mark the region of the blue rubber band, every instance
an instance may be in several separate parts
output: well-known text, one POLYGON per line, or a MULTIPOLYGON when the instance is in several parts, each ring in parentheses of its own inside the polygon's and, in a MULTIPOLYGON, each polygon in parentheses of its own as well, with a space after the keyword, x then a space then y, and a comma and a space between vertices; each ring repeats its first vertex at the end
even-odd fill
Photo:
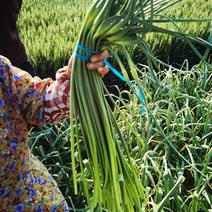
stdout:
MULTIPOLYGON (((127 82, 127 79, 111 65, 107 60, 103 60, 103 63, 108 66, 111 71, 120 79, 125 82, 127 82)), ((143 104, 144 100, 143 92, 141 90, 138 86, 134 85, 136 90, 137 90, 137 92, 138 98, 142 105, 142 114, 144 114, 145 110, 145 108, 143 104)), ((89 54, 97 54, 100 52, 95 52, 97 51, 90 50, 86 48, 80 44, 78 42, 77 46, 77 50, 78 49, 85 52, 89 54)), ((89 61, 90 59, 90 57, 83 55, 82 55, 76 51, 75 50, 75 54, 78 59, 85 61, 89 61)), ((131 81, 130 80, 130 84, 133 85, 133 82, 131 81)))
MULTIPOLYGON (((139 88, 139 94, 138 92, 139 98, 142 104, 144 102, 144 98, 143 94, 139 88)), ((146 106, 142 105, 142 114, 146 113, 145 112, 145 107, 146 106)))
POLYGON ((142 114, 146 113, 145 112, 145 106, 143 104, 144 100, 144 96, 142 90, 138 88, 140 87, 136 86, 137 90, 138 90, 137 94, 140 101, 142 105, 142 114))
POLYGON ((122 81, 127 82, 126 78, 119 72, 106 60, 104 60, 103 63, 108 66, 111 71, 118 77, 119 77, 122 81))
POLYGON ((80 44, 78 42, 77 46, 77 50, 78 49, 90 54, 98 54, 98 52, 91 50, 88 49, 84 47, 80 44))
POLYGON ((75 52, 76 57, 81 60, 85 61, 89 61, 90 58, 88 56, 82 55, 77 52, 75 52))

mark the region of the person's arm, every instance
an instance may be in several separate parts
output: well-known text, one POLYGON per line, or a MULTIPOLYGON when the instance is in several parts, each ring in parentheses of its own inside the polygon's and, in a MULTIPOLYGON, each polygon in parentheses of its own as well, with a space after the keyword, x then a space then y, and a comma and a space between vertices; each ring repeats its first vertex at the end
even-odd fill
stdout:
MULTIPOLYGON (((47 122, 56 123, 69 117, 70 105, 70 80, 73 57, 72 59, 71 57, 67 66, 57 71, 56 77, 56 81, 51 84, 51 85, 47 87, 46 92, 44 99, 44 117, 47 122)), ((89 70, 97 70, 102 77, 106 75, 109 70, 107 66, 104 66, 103 61, 102 63, 103 60, 108 58, 109 54, 106 50, 101 54, 95 55, 91 57, 91 62, 87 64, 88 71, 89 70)))
MULTIPOLYGON (((68 77, 61 72, 61 70, 58 70, 57 75, 57 79, 54 81, 49 78, 41 80, 41 79, 37 77, 33 77, 26 72, 19 69, 11 66, 12 78, 12 84, 15 88, 16 93, 18 102, 16 105, 17 107, 19 104, 19 110, 21 110, 23 116, 28 124, 36 125, 40 125, 52 123, 56 123, 68 117, 68 113, 64 116, 65 111, 68 109, 68 105, 62 108, 60 104, 57 104, 60 99, 61 90, 60 89, 61 85, 65 83, 68 89, 70 89, 70 81, 68 77), (57 113, 57 117, 53 116, 57 113)), ((61 97, 66 97, 68 102, 69 97, 64 92, 61 97)))
MULTIPOLYGON (((69 116, 69 107, 70 85, 70 79, 72 63, 72 59, 70 59, 68 66, 61 69, 57 71, 56 80, 54 81, 49 78, 42 80, 37 77, 33 77, 26 72, 12 66, 7 59, 2 57, 3 62, 5 73, 9 78, 10 85, 7 85, 8 89, 11 90, 11 94, 13 101, 12 103, 14 107, 21 111, 28 124, 39 125, 51 123, 56 123, 63 120, 69 116)), ((104 65, 101 61, 108 57, 108 52, 96 55, 91 58, 91 62, 87 66, 89 70, 97 70, 103 77, 108 71, 108 67, 104 65)))

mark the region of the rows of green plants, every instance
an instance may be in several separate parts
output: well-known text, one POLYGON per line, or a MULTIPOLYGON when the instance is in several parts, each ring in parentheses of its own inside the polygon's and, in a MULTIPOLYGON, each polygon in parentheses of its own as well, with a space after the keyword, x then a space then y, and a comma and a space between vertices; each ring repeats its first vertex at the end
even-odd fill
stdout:
MULTIPOLYGON (((65 65, 69 57, 73 52, 80 29, 83 19, 92 0, 48 0, 44 1, 34 0, 24 0, 22 10, 19 20, 20 33, 30 59, 34 66, 37 67, 39 75, 42 77, 54 76, 55 70, 65 65)), ((166 36, 159 34, 150 34, 148 39, 150 44, 156 55, 167 61, 174 62, 182 62, 183 58, 194 57, 192 59, 196 60, 195 56, 184 41, 175 38, 170 36, 166 36)), ((168 10, 163 14, 179 20, 181 18, 188 19, 206 19, 211 18, 210 0, 183 0, 182 2, 177 4, 168 10)), ((189 23, 183 22, 185 23, 177 23, 177 25, 183 32, 190 33, 203 38, 207 39, 209 35, 210 22, 201 23, 197 22, 189 23)), ((144 59, 140 52, 134 51, 135 57, 137 62, 140 62, 144 59)), ((168 29, 173 29, 173 24, 161 24, 168 29)))
POLYGON ((89 5, 90 0, 85 0, 83 5, 81 1, 75 0, 67 1, 69 0, 49 0, 45 1, 35 0, 27 0, 22 2, 23 3, 19 20, 19 26, 21 37, 26 47, 27 52, 30 60, 35 67, 37 67, 40 76, 45 77, 49 76, 54 77, 55 71, 56 70, 66 65, 68 59, 72 53, 81 25, 83 19, 89 5))
MULTIPOLYGON (((208 211, 212 204, 211 199, 212 157, 212 146, 211 142, 212 134, 212 119, 211 115, 212 107, 212 71, 205 66, 194 66, 190 71, 186 62, 180 70, 173 69, 161 70, 160 75, 160 85, 156 91, 153 88, 152 79, 147 69, 141 66, 139 68, 143 77, 142 83, 148 102, 147 107, 149 111, 149 115, 141 113, 141 105, 135 95, 128 91, 122 91, 119 96, 112 96, 115 104, 114 113, 120 129, 127 143, 131 155, 137 165, 138 165, 142 183, 146 189, 146 193, 148 201, 144 203, 144 210, 147 211, 154 209, 165 211, 208 211), (139 143, 136 135, 142 139, 142 143, 139 143)), ((57 181, 71 209, 77 211, 86 209, 85 198, 83 194, 82 179, 77 182, 81 192, 76 196, 74 194, 70 155, 70 142, 69 123, 67 121, 57 126, 51 126, 45 127, 39 130, 32 130, 30 138, 30 144, 31 148, 41 161, 46 165, 57 181)), ((89 169, 90 166, 89 161, 85 160, 85 166, 89 169)), ((85 149, 81 148, 82 156, 85 149)), ((78 155, 76 151, 76 159, 78 155)))

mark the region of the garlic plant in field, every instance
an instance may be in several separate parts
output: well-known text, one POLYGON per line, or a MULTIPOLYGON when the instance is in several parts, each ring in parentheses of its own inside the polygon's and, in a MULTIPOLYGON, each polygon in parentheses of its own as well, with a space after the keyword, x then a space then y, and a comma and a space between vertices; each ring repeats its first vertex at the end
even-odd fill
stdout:
MULTIPOLYGON (((153 25, 155 16, 165 9, 179 1, 177 0, 95 0, 85 18, 76 49, 76 57, 73 66, 71 89, 71 113, 70 117, 71 129, 71 140, 72 164, 75 193, 78 193, 77 182, 78 178, 83 181, 84 191, 90 210, 93 211, 97 209, 111 211, 142 211, 142 203, 147 201, 147 194, 141 183, 139 167, 136 166, 136 162, 131 158, 124 138, 118 127, 112 112, 104 96, 104 91, 102 82, 98 73, 86 71, 86 59, 94 52, 98 52, 104 49, 108 49, 116 59, 119 66, 130 87, 132 87, 126 70, 117 53, 113 50, 113 46, 122 51, 125 56, 129 66, 131 75, 141 91, 142 89, 138 79, 136 68, 126 48, 127 46, 138 43, 143 51, 146 55, 150 68, 151 73, 156 85, 159 81, 155 72, 153 71, 154 59, 145 41, 145 34, 149 32, 158 32, 173 33, 169 31, 161 29, 153 25), (86 155, 81 156, 81 140, 84 140, 86 155), (76 164, 75 153, 78 152, 78 160, 76 164), (78 128, 74 126, 80 123, 80 133, 78 128), (83 139, 78 136, 81 132, 83 135, 83 139)), ((142 139, 136 134, 138 144, 144 146, 142 139)), ((179 31, 177 36, 183 36, 179 31)), ((143 103, 145 104, 145 98, 143 103)))

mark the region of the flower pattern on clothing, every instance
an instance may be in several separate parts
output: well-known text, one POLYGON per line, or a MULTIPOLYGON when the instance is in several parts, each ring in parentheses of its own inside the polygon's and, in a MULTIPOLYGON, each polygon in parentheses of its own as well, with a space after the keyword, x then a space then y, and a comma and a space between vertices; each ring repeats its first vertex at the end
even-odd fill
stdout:
POLYGON ((19 211, 68 211, 68 206, 54 179, 51 176, 43 164, 37 159, 34 156, 29 149, 28 144, 28 131, 27 124, 40 125, 50 123, 56 123, 68 117, 69 115, 69 106, 70 82, 65 73, 65 69, 60 69, 57 73, 57 77, 56 82, 49 78, 42 80, 37 77, 33 78, 26 72, 12 66, 7 58, 0 56, 0 211, 19 211))

